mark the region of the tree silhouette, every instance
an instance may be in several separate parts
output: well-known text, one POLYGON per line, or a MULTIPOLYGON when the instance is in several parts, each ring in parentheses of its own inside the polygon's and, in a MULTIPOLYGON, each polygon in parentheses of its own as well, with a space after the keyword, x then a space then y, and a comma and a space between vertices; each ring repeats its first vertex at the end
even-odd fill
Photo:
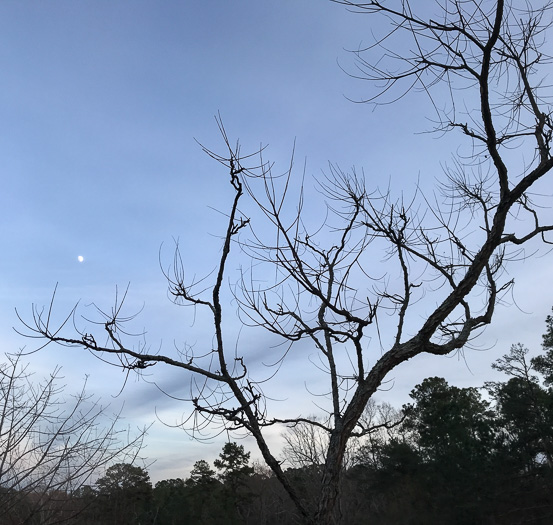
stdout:
POLYGON ((104 518, 104 523, 111 523, 119 525, 141 523, 148 510, 152 495, 152 485, 147 471, 141 467, 125 463, 119 463, 109 467, 104 475, 96 481, 98 497, 97 502, 102 510, 104 518))
POLYGON ((65 398, 59 368, 54 369, 50 376, 42 380, 36 380, 25 363, 21 354, 5 355, 5 361, 0 364, 0 507, 2 511, 1 523, 30 523, 40 515, 40 524, 47 525, 66 521, 83 510, 70 502, 70 495, 78 492, 94 477, 113 461, 125 459, 133 460, 141 449, 144 431, 138 432, 135 437, 125 436, 125 429, 119 428, 120 418, 116 415, 110 419, 107 407, 103 407, 83 389, 71 398, 65 398))
POLYGON ((78 333, 65 334, 62 326, 51 324, 51 309, 34 309, 26 328, 49 343, 83 347, 122 367, 139 372, 159 362, 194 375, 191 400, 196 428, 207 429, 212 422, 224 425, 229 431, 244 430, 253 436, 264 459, 290 496, 304 522, 321 525, 340 522, 339 490, 349 438, 370 432, 361 419, 365 406, 392 369, 420 354, 447 355, 463 348, 492 321, 496 306, 513 285, 504 270, 510 262, 524 256, 524 246, 534 241, 548 242, 545 236, 553 227, 543 223, 540 185, 553 166, 550 146, 553 128, 546 76, 552 63, 542 48, 549 31, 549 3, 459 0, 414 7, 407 0, 358 2, 337 1, 367 15, 374 31, 374 44, 355 52, 357 75, 377 87, 366 100, 379 105, 422 92, 433 100, 438 132, 458 132, 467 146, 456 151, 433 197, 421 192, 408 199, 371 186, 358 172, 347 173, 334 166, 319 183, 321 201, 308 203, 321 213, 319 224, 308 214, 303 185, 296 188, 292 165, 284 176, 277 175, 262 150, 253 155, 243 154, 239 144, 233 145, 219 119, 225 152, 204 151, 229 171, 232 196, 215 272, 200 280, 186 280, 179 247, 168 273, 169 291, 176 303, 190 305, 211 320, 213 332, 207 335, 202 350, 187 346, 181 353, 148 353, 148 347, 129 344, 120 297, 111 311, 101 312, 97 326, 84 325, 75 319, 78 333), (314 380, 326 373, 327 387, 315 402, 327 413, 323 421, 302 416, 291 403, 286 417, 270 414, 263 388, 267 380, 277 381, 281 375, 258 368, 224 331, 237 303, 239 322, 257 332, 261 327, 284 343, 280 356, 271 348, 260 350, 267 361, 280 365, 291 352, 314 380), (321 479, 321 490, 314 514, 303 502, 266 441, 264 428, 274 425, 294 425, 302 422, 319 427, 329 435, 321 479), (228 303, 225 285, 231 276, 231 255, 244 262, 232 286, 235 303, 228 303), (99 326, 108 342, 92 332, 99 326), (291 202, 295 189, 300 193, 296 202, 291 202))

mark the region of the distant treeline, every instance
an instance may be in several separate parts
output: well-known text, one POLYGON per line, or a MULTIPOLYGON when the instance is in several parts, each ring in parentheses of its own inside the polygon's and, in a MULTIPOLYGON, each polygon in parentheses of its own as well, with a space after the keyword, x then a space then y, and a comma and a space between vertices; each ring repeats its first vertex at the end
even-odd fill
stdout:
MULTIPOLYGON (((367 433, 352 440, 343 474, 340 507, 342 523, 350 525, 507 524, 553 524, 553 319, 548 317, 542 355, 528 360, 528 350, 519 343, 491 366, 506 375, 503 381, 487 382, 480 388, 459 388, 438 377, 427 378, 411 392, 412 402, 398 410, 386 405, 369 404, 364 422, 367 433)), ((280 525, 300 523, 294 507, 268 468, 250 462, 250 453, 236 443, 228 442, 212 466, 204 460, 196 461, 189 478, 162 480, 153 486, 145 468, 125 463, 114 464, 93 486, 85 486, 74 492, 51 494, 40 512, 26 513, 24 507, 36 505, 32 494, 26 494, 15 508, 0 516, 1 525, 69 523, 87 525, 157 524, 164 525, 225 525, 229 524, 280 525)), ((286 433, 283 457, 290 466, 286 472, 307 503, 316 499, 326 443, 326 436, 314 426, 298 425, 286 433)))

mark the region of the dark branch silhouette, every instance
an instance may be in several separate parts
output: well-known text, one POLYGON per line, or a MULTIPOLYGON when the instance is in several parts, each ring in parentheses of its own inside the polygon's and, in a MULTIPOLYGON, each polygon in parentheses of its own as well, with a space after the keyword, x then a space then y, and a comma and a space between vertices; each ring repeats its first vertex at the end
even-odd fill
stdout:
POLYGON ((238 144, 232 145, 219 117, 218 124, 226 148, 223 154, 204 148, 204 152, 228 169, 233 196, 216 269, 204 279, 187 282, 178 245, 171 269, 166 271, 170 294, 176 303, 188 305, 211 318, 213 332, 199 351, 188 346, 178 355, 146 352, 145 346, 131 347, 127 339, 120 300, 109 314, 101 311, 103 334, 81 329, 74 310, 61 325, 52 325, 52 303, 47 311, 33 309, 32 319, 25 324, 29 334, 50 343, 82 347, 96 354, 115 358, 114 363, 136 372, 159 362, 194 375, 190 400, 195 413, 189 425, 203 432, 213 423, 230 430, 245 430, 255 438, 261 454, 294 502, 305 524, 340 523, 339 502, 340 475, 350 437, 370 432, 361 419, 369 400, 396 366, 420 354, 446 355, 462 349, 492 321, 496 306, 513 284, 503 271, 511 261, 525 256, 523 246, 531 241, 551 242, 546 236, 553 226, 543 222, 538 184, 553 168, 550 146, 553 128, 546 75, 552 60, 542 52, 552 5, 498 1, 458 0, 424 6, 420 12, 406 0, 394 2, 337 2, 368 15, 367 21, 383 31, 368 48, 355 50, 357 77, 371 81, 378 88, 366 101, 381 105, 421 91, 431 97, 438 116, 436 130, 458 132, 466 138, 470 153, 456 155, 433 197, 419 192, 409 200, 372 187, 357 172, 345 173, 334 165, 318 186, 322 197, 313 210, 307 205, 303 180, 297 181, 292 166, 283 174, 275 174, 262 149, 253 155, 243 155, 238 144), (294 426, 302 423, 327 433, 325 458, 321 470, 320 493, 314 513, 296 490, 267 444, 263 428, 277 424, 294 426), (288 417, 271 417, 263 384, 280 379, 279 368, 292 353, 303 363, 313 365, 313 377, 325 373, 329 382, 324 394, 312 393, 327 416, 320 420, 299 415, 289 402, 288 417), (285 343, 279 356, 274 348, 263 349, 263 358, 273 362, 276 370, 255 367, 224 334, 236 306, 228 304, 225 284, 231 274, 230 256, 246 262, 231 287, 241 323, 255 330, 262 328, 285 343), (72 319, 76 332, 65 335, 72 319), (313 213, 323 210, 313 227, 313 213), (435 102, 446 93, 447 103, 435 102))

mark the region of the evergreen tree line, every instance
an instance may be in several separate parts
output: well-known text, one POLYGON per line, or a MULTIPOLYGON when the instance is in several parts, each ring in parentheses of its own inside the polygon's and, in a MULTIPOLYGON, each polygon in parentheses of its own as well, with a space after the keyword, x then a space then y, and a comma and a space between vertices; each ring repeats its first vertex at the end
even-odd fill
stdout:
MULTIPOLYGON (((412 402, 397 410, 387 405, 369 405, 365 415, 367 434, 352 440, 342 478, 343 489, 340 504, 345 524, 492 524, 553 523, 553 317, 548 316, 542 355, 530 359, 526 348, 518 343, 491 366, 505 375, 504 381, 487 382, 480 388, 459 388, 438 377, 427 378, 411 392, 412 402)), ((237 443, 228 442, 212 466, 205 460, 196 461, 188 479, 167 479, 152 485, 147 470, 133 464, 119 463, 112 466, 92 485, 52 498, 48 512, 31 514, 26 524, 59 523, 113 525, 136 524, 184 525, 189 524, 215 525, 232 524, 280 525, 296 523, 295 509, 270 470, 259 464, 250 465, 250 453, 237 443)), ((289 465, 289 473, 308 506, 317 493, 324 459, 325 436, 314 427, 300 424, 288 430, 283 456, 289 465)), ((3 513, 0 519, 1 524, 19 524, 18 517, 25 513, 3 513)), ((19 502, 23 507, 32 494, 19 502)))

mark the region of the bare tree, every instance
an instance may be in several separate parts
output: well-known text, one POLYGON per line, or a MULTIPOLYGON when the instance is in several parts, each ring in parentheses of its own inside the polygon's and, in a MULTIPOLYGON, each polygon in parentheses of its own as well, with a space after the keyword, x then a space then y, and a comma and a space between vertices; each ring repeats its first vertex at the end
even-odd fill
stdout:
POLYGON ((360 419, 367 404, 392 368, 420 354, 446 355, 463 348, 491 322, 496 306, 512 284, 503 271, 511 260, 525 256, 524 245, 532 241, 548 242, 545 235, 553 229, 540 218, 539 184, 553 167, 550 147, 552 132, 551 107, 544 78, 551 62, 542 47, 550 27, 550 3, 493 0, 448 0, 427 4, 419 11, 406 0, 385 2, 336 2, 368 15, 376 31, 374 45, 354 52, 359 77, 373 82, 377 91, 367 100, 377 104, 422 91, 435 103, 438 132, 455 131, 466 139, 467 150, 456 152, 433 198, 419 193, 409 199, 370 187, 361 175, 332 168, 319 187, 324 198, 323 215, 315 226, 301 190, 297 203, 289 202, 295 180, 291 169, 283 176, 276 176, 260 151, 258 164, 230 142, 220 122, 226 153, 204 150, 228 169, 234 194, 216 271, 201 281, 186 281, 178 247, 172 268, 167 272, 170 291, 176 302, 189 305, 211 317, 214 329, 202 351, 187 347, 180 355, 148 353, 144 347, 133 348, 126 340, 120 301, 100 320, 108 344, 99 344, 100 336, 78 327, 78 335, 65 335, 61 326, 52 326, 50 314, 35 309, 29 330, 49 342, 81 347, 114 359, 114 364, 138 371, 160 362, 194 375, 191 397, 196 428, 218 421, 231 430, 246 429, 255 439, 264 458, 294 502, 305 523, 339 523, 339 485, 349 439, 370 432, 360 419), (325 372, 328 386, 315 400, 327 414, 323 421, 301 416, 290 406, 290 417, 271 417, 267 410, 268 401, 263 392, 265 381, 278 379, 278 373, 266 378, 224 335, 223 318, 231 249, 246 262, 233 290, 239 305, 240 321, 255 330, 260 327, 284 341, 284 351, 272 360, 280 364, 291 353, 313 365, 313 376, 325 372), (265 440, 264 428, 274 424, 293 425, 310 424, 329 435, 315 513, 303 504, 265 440))
MULTIPOLYGON (((404 419, 403 412, 395 410, 389 403, 377 404, 375 400, 370 398, 358 422, 358 427, 364 429, 349 440, 344 456, 343 465, 347 470, 357 462, 361 450, 367 451, 388 442, 390 438, 394 436, 404 419)), ((281 435, 284 441, 282 455, 283 461, 294 468, 306 468, 322 473, 328 447, 329 434, 322 423, 319 427, 312 422, 320 422, 318 416, 312 416, 306 421, 299 421, 295 424, 289 424, 286 432, 281 435)))
POLYGON ((63 399, 63 389, 60 385, 59 367, 50 376, 41 382, 34 381, 27 365, 22 364, 21 354, 6 356, 6 361, 0 365, 0 507, 2 511, 2 523, 22 524, 34 522, 49 525, 67 521, 81 510, 70 497, 94 476, 99 474, 112 462, 121 459, 132 460, 140 450, 144 432, 140 432, 134 437, 129 436, 125 430, 118 429, 119 415, 110 417, 108 412, 82 390, 70 399, 63 399))
MULTIPOLYGON (((315 415, 306 420, 301 420, 289 424, 286 432, 281 435, 284 442, 282 453, 283 464, 299 471, 296 477, 301 479, 302 486, 301 491, 307 507, 317 502, 316 494, 319 492, 329 443, 329 432, 321 425, 315 425, 314 422, 321 423, 315 415)), ((394 409, 387 403, 377 404, 374 399, 370 399, 358 423, 358 430, 353 437, 349 439, 342 461, 342 468, 347 471, 357 464, 374 462, 379 453, 382 446, 398 433, 404 418, 403 413, 394 409)))
MULTIPOLYGON (((282 452, 283 460, 295 468, 310 468, 319 471, 324 464, 328 442, 328 433, 321 428, 306 422, 298 422, 298 424, 290 427, 282 436, 285 444, 282 452)), ((313 416, 310 420, 316 421, 318 419, 313 416)))

